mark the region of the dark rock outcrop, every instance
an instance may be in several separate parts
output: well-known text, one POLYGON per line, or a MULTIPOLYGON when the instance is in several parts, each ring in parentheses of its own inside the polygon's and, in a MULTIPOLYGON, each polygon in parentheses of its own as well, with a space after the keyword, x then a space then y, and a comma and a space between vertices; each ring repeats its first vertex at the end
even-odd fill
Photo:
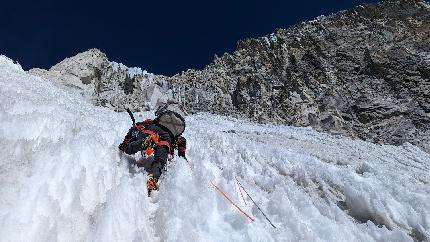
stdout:
POLYGON ((189 70, 169 79, 170 86, 176 99, 182 102, 189 111, 208 111, 220 114, 246 117, 261 122, 272 122, 300 126, 311 126, 317 129, 357 137, 375 142, 394 144, 409 142, 430 150, 430 7, 425 1, 403 0, 401 1, 385 1, 381 3, 364 5, 326 17, 320 17, 313 21, 302 23, 287 29, 279 29, 274 33, 262 38, 239 41, 237 49, 233 54, 226 54, 216 59, 202 71, 189 70))

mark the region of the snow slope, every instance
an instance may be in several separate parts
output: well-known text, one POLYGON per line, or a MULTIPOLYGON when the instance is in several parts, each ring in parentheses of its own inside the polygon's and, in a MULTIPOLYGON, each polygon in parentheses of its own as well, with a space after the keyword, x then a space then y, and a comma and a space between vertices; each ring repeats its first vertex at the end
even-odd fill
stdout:
MULTIPOLYGON (((145 172, 127 164, 132 157, 119 155, 116 148, 131 124, 126 113, 116 113, 108 109, 92 106, 77 95, 68 93, 44 79, 29 75, 5 56, 0 57, 0 172, 0 241, 409 241, 430 240, 430 155, 409 144, 399 147, 378 145, 319 133, 310 129, 281 126, 260 125, 208 114, 200 114, 187 117, 188 156, 192 163, 190 168, 185 160, 176 158, 161 178, 161 190, 148 199, 145 184, 145 172), (242 201, 234 177, 239 179, 247 191, 278 228, 272 228, 250 200, 242 201), (251 222, 209 185, 210 180, 216 183, 257 221, 251 222)), ((149 115, 144 113, 137 118, 149 115)))

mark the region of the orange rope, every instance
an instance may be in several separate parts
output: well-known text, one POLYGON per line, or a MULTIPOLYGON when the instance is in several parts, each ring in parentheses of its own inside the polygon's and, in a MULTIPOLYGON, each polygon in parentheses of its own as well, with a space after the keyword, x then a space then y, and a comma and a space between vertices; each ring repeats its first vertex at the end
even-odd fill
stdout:
POLYGON ((210 184, 218 191, 233 205, 242 213, 249 219, 253 222, 256 221, 253 218, 244 211, 236 204, 230 199, 228 195, 217 186, 211 181, 210 180, 210 184))
POLYGON ((246 199, 245 201, 240 185, 239 187, 239 182, 236 176, 235 178, 237 182, 237 186, 238 188, 243 201, 244 201, 244 202, 247 207, 246 199))

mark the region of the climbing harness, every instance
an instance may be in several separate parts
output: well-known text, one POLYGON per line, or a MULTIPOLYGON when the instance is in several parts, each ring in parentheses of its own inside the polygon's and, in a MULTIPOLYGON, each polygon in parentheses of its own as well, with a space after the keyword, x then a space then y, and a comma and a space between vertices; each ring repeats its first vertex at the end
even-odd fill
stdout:
POLYGON ((159 141, 159 135, 154 132, 150 130, 141 129, 140 131, 148 135, 142 144, 142 151, 141 149, 142 156, 148 157, 153 155, 155 146, 164 146, 168 148, 169 154, 170 152, 171 146, 169 142, 164 140, 159 141))

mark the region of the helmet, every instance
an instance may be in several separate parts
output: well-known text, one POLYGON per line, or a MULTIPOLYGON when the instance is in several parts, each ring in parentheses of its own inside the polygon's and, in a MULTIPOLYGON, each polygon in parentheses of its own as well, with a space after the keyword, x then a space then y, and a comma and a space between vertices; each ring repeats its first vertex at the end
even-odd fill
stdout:
POLYGON ((185 123, 184 114, 180 108, 179 105, 175 104, 165 104, 160 106, 159 106, 155 113, 156 117, 155 121, 160 125, 164 127, 170 131, 173 135, 175 137, 176 137, 180 135, 184 132, 185 128, 185 123))

